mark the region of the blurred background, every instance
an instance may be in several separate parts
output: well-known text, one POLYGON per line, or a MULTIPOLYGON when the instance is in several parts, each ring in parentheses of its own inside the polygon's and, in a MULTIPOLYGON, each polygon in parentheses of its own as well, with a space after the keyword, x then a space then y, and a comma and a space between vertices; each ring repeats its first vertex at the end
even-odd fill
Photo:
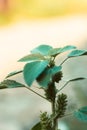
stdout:
MULTIPOLYGON (((22 63, 18 63, 17 60, 24 56, 28 54, 30 50, 37 46, 41 44, 46 44, 50 45, 54 47, 61 47, 67 45, 74 45, 78 47, 78 49, 87 49, 87 0, 0 0, 0 62, 0 81, 2 81, 8 73, 22 68, 24 64, 22 63)), ((49 103, 45 101, 36 95, 28 91, 24 88, 19 88, 15 89, 10 89, 0 90, 0 130, 29 130, 33 125, 39 121, 39 115, 41 110, 50 112, 50 107, 49 103)), ((87 106, 87 90, 86 83, 87 85, 87 80, 83 81, 69 84, 64 90, 65 93, 68 94, 69 105, 68 108, 69 112, 71 112, 78 108, 83 106, 87 106)), ((63 67, 64 77, 68 79, 81 76, 87 77, 87 66, 86 57, 81 57, 79 58, 75 58, 70 60, 65 63, 63 67)), ((83 123, 79 121, 77 121, 74 117, 70 116, 60 120, 59 126, 61 130, 87 130, 87 123, 83 123)), ((11 78, 18 81, 23 82, 22 75, 18 75, 11 78)), ((66 57, 64 52, 64 55, 59 56, 56 62, 58 63, 62 61, 66 57)))

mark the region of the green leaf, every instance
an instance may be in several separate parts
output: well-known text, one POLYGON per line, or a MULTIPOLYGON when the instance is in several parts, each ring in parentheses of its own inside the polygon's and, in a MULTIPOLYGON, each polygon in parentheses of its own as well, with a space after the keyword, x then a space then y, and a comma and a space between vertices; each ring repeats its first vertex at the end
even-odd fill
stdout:
POLYGON ((5 77, 8 78, 15 75, 23 72, 22 70, 18 71, 15 71, 10 73, 5 77))
POLYGON ((39 121, 31 130, 41 130, 41 125, 39 121))
POLYGON ((69 53, 68 57, 70 58, 71 57, 75 57, 80 56, 87 55, 87 50, 76 50, 72 51, 71 53, 69 53))
POLYGON ((43 61, 38 61, 27 63, 24 67, 24 68, 23 72, 25 81, 27 84, 27 85, 31 86, 33 82, 42 72, 43 70, 44 72, 44 70, 47 66, 49 63, 49 62, 45 60, 43 61))
POLYGON ((81 77, 78 78, 76 78, 69 80, 69 82, 74 81, 83 80, 87 78, 81 77))
POLYGON ((24 87, 24 85, 20 83, 13 80, 5 80, 1 82, 0 85, 0 89, 9 88, 15 88, 20 87, 24 87))
POLYGON ((68 45, 66 46, 62 48, 61 47, 60 53, 68 51, 74 49, 76 49, 76 47, 71 45, 68 45))
POLYGON ((31 53, 39 53, 43 55, 48 55, 48 51, 52 49, 52 47, 48 45, 41 45, 37 47, 32 50, 31 49, 31 53))
POLYGON ((60 54, 60 52, 61 48, 55 48, 51 49, 48 53, 48 55, 52 56, 56 56, 56 55, 60 54))
POLYGON ((50 52, 48 54, 52 56, 55 56, 61 53, 68 51, 72 49, 76 49, 76 47, 74 46, 68 45, 62 48, 54 48, 48 51, 50 52))
POLYGON ((42 86, 42 88, 47 88, 48 84, 52 79, 52 76, 56 73, 61 71, 62 67, 60 66, 55 66, 51 68, 49 68, 49 67, 44 70, 37 78, 37 82, 40 83, 38 84, 42 86))
POLYGON ((45 57, 42 55, 38 53, 36 54, 32 54, 25 56, 18 61, 21 62, 29 62, 34 61, 45 60, 45 57))
POLYGON ((87 106, 86 106, 84 107, 83 107, 74 112, 74 116, 78 119, 82 121, 86 121, 87 123, 87 106))

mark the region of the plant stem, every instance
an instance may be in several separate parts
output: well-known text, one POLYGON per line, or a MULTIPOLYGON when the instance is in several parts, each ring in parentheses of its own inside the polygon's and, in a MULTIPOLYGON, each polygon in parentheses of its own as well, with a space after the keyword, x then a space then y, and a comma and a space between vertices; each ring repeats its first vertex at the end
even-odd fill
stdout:
POLYGON ((50 100, 48 100, 43 96, 38 93, 30 88, 26 86, 23 86, 34 93, 44 99, 48 101, 50 100))
POLYGON ((58 91, 59 92, 71 81, 67 81, 58 91))
MULTIPOLYGON (((53 122, 53 130, 58 130, 58 119, 55 119, 54 117, 53 122)), ((56 100, 52 101, 51 105, 52 103, 52 114, 55 115, 55 101, 56 100)))
POLYGON ((55 114, 55 102, 53 100, 52 105, 52 113, 55 114))
POLYGON ((68 59, 68 57, 64 59, 60 65, 60 66, 64 64, 63 63, 68 59))
POLYGON ((66 114, 62 117, 60 118, 63 118, 67 116, 72 116, 73 114, 74 113, 69 113, 67 114, 66 114))
POLYGON ((18 71, 11 75, 10 74, 5 77, 6 78, 8 78, 18 74, 23 72, 23 70, 19 70, 21 71, 18 71))

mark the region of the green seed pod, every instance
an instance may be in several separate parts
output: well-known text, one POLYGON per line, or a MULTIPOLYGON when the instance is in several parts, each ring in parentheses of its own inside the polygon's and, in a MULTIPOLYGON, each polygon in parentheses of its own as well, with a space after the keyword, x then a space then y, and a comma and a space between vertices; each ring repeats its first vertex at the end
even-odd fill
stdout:
POLYGON ((61 80, 62 76, 62 72, 60 71, 61 72, 57 72, 57 73, 53 75, 52 80, 54 82, 60 83, 58 82, 61 80))
POLYGON ((51 122, 49 117, 47 113, 48 112, 43 112, 45 113, 41 113, 40 116, 40 120, 42 129, 40 130, 52 130, 52 122, 51 122))
POLYGON ((58 118, 62 117, 65 113, 67 104, 67 95, 62 93, 63 94, 59 94, 57 98, 56 105, 56 110, 57 118, 58 118))
POLYGON ((45 89, 45 95, 48 100, 53 101, 55 100, 56 94, 56 88, 54 82, 49 82, 48 87, 49 88, 45 89))

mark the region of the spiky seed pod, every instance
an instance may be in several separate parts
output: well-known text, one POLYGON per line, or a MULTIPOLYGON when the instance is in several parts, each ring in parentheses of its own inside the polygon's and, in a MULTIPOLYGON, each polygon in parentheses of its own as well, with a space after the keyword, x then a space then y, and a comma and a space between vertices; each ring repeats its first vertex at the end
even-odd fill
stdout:
POLYGON ((59 94, 57 98, 56 105, 56 110, 57 118, 61 118, 65 113, 67 104, 67 95, 62 93, 63 94, 59 94))
POLYGON ((52 130, 52 121, 51 123, 50 118, 47 113, 48 112, 43 112, 45 113, 41 113, 40 116, 41 128, 41 130, 52 130))
POLYGON ((43 90, 45 91, 45 95, 48 100, 50 101, 54 101, 56 96, 56 90, 55 83, 51 81, 52 82, 49 82, 47 89, 43 90))
POLYGON ((57 72, 57 73, 53 75, 52 80, 54 82, 60 83, 59 82, 63 76, 62 71, 59 72, 57 72))

